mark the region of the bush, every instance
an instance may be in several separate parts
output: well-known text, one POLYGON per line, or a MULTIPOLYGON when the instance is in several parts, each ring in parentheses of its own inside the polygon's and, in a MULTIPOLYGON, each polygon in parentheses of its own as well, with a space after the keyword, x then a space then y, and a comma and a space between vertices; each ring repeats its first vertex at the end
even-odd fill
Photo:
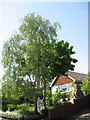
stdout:
POLYGON ((52 94, 50 90, 47 90, 46 93, 46 103, 48 108, 49 108, 53 105, 52 100, 52 94))
POLYGON ((7 105, 8 107, 9 112, 10 111, 14 111, 15 110, 17 106, 13 104, 9 104, 7 105))
POLYGON ((26 104, 19 104, 21 105, 17 105, 16 112, 24 115, 24 114, 33 113, 34 111, 34 106, 30 106, 26 104))
POLYGON ((59 101, 63 98, 62 97, 61 91, 57 91, 56 93, 52 95, 52 101, 55 106, 57 106, 55 105, 62 103, 59 101))
POLYGON ((58 106, 56 105, 61 104, 68 103, 70 100, 70 94, 67 93, 62 91, 57 91, 56 93, 52 95, 52 101, 53 105, 58 106))
POLYGON ((83 81, 81 85, 81 89, 84 95, 85 96, 90 95, 90 72, 89 72, 86 77, 84 81, 83 81))
POLYGON ((7 104, 8 104, 7 100, 3 95, 2 100, 2 111, 4 111, 4 112, 8 110, 8 108, 7 104))
POLYGON ((4 112, 8 110, 8 108, 6 104, 2 104, 2 111, 4 111, 4 112))

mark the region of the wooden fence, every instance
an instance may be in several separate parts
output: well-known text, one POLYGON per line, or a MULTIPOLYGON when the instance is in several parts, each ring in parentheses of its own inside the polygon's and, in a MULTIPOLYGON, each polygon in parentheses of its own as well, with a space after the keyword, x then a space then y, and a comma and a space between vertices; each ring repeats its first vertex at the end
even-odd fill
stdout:
POLYGON ((70 116, 82 110, 86 109, 90 107, 90 101, 89 103, 90 99, 90 95, 88 96, 86 96, 81 99, 78 99, 74 100, 74 104, 70 104, 70 103, 63 105, 58 106, 58 108, 54 110, 49 110, 48 113, 48 120, 54 120, 58 118, 66 118, 64 119, 69 118, 70 118, 70 116))

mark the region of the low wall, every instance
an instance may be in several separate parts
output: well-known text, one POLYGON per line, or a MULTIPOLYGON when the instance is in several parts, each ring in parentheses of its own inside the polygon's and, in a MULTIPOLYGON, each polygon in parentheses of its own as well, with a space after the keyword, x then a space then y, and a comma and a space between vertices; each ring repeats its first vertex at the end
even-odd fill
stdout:
POLYGON ((75 113, 76 113, 82 110, 86 109, 90 107, 90 102, 89 104, 90 98, 90 96, 86 96, 86 97, 81 98, 83 99, 78 99, 74 100, 74 104, 70 104, 70 103, 63 105, 58 106, 58 108, 54 110, 49 110, 48 113, 48 120, 53 120, 54 119, 55 120, 55 118, 66 118, 64 119, 68 118, 75 113))

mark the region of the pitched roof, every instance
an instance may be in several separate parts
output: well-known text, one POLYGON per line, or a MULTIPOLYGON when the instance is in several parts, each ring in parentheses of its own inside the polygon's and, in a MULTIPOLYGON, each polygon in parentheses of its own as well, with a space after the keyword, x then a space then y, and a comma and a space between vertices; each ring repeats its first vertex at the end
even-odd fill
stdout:
POLYGON ((86 74, 75 72, 69 71, 67 72, 68 76, 69 76, 76 80, 77 82, 81 82, 85 79, 86 75, 86 74))
POLYGON ((58 76, 54 82, 53 81, 52 86, 55 86, 64 84, 72 82, 73 80, 67 76, 63 75, 62 76, 58 76))
POLYGON ((59 82, 60 84, 64 84, 64 82, 66 83, 67 82, 67 83, 70 82, 72 80, 77 82, 82 82, 85 79, 86 76, 86 74, 83 74, 84 73, 72 72, 72 71, 69 71, 66 73, 66 75, 63 75, 63 76, 59 76, 54 79, 50 86, 59 85, 59 82), (65 80, 68 79, 68 82, 65 80), (62 81, 62 78, 64 81, 62 81), (68 79, 69 78, 69 79, 68 79))

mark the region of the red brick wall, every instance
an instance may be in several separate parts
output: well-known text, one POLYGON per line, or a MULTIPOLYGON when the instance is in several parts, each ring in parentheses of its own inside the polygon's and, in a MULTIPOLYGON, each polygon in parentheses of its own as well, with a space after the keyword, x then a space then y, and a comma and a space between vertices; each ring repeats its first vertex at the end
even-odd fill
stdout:
POLYGON ((55 86, 64 84, 72 82, 74 80, 71 79, 67 76, 61 76, 56 80, 55 81, 52 86, 55 86))

